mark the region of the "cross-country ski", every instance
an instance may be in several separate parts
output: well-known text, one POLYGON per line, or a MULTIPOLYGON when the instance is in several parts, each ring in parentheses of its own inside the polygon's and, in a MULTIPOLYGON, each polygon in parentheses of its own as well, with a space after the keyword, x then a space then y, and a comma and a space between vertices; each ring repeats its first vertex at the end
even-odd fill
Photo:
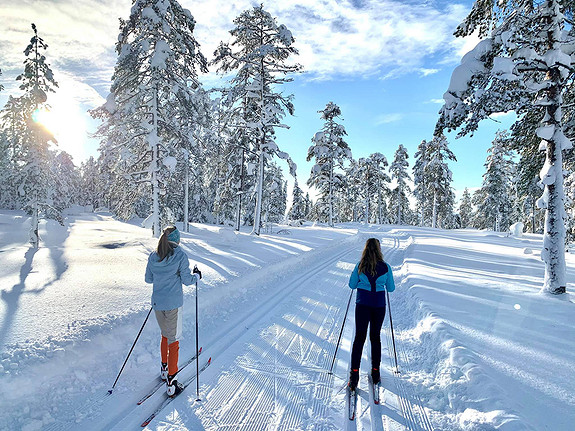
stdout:
POLYGON ((358 396, 357 389, 353 389, 353 390, 348 387, 346 390, 347 400, 347 409, 348 419, 352 421, 354 421, 356 417, 357 403, 358 396))
MULTIPOLYGON (((137 403, 139 405, 146 401, 148 399, 157 391, 162 387, 165 385, 165 381, 159 377, 158 378, 159 382, 156 386, 140 399, 137 403)), ((195 361, 202 352, 202 348, 200 348, 198 354, 196 354, 182 364, 181 364, 180 368, 178 372, 181 372, 187 366, 195 361)))
MULTIPOLYGON (((171 395, 166 395, 163 400, 159 407, 149 416, 142 422, 141 427, 145 427, 163 410, 173 401, 178 394, 182 392, 192 383, 196 380, 196 376, 194 375, 181 384, 181 389, 177 394, 171 395)), ((211 363, 211 356, 206 363, 198 370, 202 373, 211 363)))

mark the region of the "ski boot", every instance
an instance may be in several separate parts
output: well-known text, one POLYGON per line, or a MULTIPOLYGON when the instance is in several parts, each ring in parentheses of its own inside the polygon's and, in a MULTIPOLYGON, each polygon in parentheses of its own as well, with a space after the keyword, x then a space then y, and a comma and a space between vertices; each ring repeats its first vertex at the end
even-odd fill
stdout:
POLYGON ((167 395, 170 397, 174 397, 179 394, 183 391, 183 386, 179 383, 177 382, 177 378, 176 374, 172 375, 168 375, 167 378, 167 395))
POLYGON ((169 364, 161 362, 161 367, 160 376, 163 381, 166 381, 168 377, 168 365, 169 364))
POLYGON ((350 372, 350 376, 348 385, 350 390, 355 391, 358 385, 359 379, 359 370, 357 369, 352 369, 350 372))

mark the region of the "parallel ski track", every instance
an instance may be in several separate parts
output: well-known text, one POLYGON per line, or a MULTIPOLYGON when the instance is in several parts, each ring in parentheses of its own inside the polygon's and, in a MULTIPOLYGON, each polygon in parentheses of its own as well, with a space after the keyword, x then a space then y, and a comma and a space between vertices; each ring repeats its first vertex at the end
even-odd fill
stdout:
MULTIPOLYGON (((395 359, 393 353, 393 340, 391 332, 391 328, 389 324, 386 324, 386 338, 389 355, 390 367, 390 371, 393 377, 392 381, 395 387, 397 397, 404 421, 406 429, 412 431, 433 431, 434 429, 424 407, 421 397, 411 388, 406 383, 402 378, 403 375, 407 375, 412 371, 409 357, 405 348, 399 337, 395 336, 395 341, 399 371, 399 373, 394 372, 395 368, 395 359)), ((393 256, 399 250, 400 240, 395 237, 392 252, 393 256)), ((386 427, 390 428, 389 419, 386 427)))
MULTIPOLYGON (((203 412, 206 428, 229 429, 269 429, 288 430, 301 428, 300 419, 324 418, 328 416, 328 404, 334 377, 327 374, 327 369, 335 348, 335 341, 339 327, 336 317, 340 314, 340 307, 326 305, 324 300, 313 299, 313 295, 326 295, 313 289, 309 294, 296 298, 296 309, 283 315, 282 320, 261 331, 255 341, 228 374, 221 377, 219 383, 207 396, 209 405, 221 406, 216 413, 203 412), (302 378, 311 380, 296 384, 300 398, 292 400, 294 381, 299 382, 302 378), (304 337, 298 332, 303 332, 310 336, 304 337), (310 418, 310 410, 315 418, 310 418)), ((315 266, 290 282, 291 288, 265 312, 265 317, 275 312, 288 296, 293 295, 309 285, 310 278, 333 266, 348 254, 357 253, 357 248, 346 247, 345 251, 333 255, 321 264, 315 266)), ((341 287, 330 292, 333 301, 333 295, 344 296, 348 290, 341 287)), ((326 424, 320 423, 317 429, 325 429, 326 424)))

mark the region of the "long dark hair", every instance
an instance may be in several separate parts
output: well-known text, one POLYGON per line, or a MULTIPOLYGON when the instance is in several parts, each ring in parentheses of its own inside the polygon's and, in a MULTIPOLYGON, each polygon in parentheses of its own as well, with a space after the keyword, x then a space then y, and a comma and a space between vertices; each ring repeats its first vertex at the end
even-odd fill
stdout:
POLYGON ((377 263, 384 261, 379 240, 375 238, 369 238, 366 242, 359 265, 358 272, 361 273, 375 275, 377 263))
POLYGON ((176 226, 169 226, 163 229, 162 234, 159 239, 157 247, 156 252, 160 258, 160 262, 164 260, 164 258, 171 256, 174 253, 173 248, 169 243, 168 239, 168 235, 175 230, 176 230, 176 226))

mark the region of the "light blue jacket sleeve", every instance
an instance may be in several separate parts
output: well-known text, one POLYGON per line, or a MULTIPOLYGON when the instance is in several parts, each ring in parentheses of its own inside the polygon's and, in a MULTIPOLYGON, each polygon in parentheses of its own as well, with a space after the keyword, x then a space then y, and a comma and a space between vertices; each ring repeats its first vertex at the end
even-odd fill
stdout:
POLYGON ((356 289, 359 283, 359 275, 358 270, 359 262, 355 267, 351 274, 349 282, 349 287, 352 289, 356 289))
POLYGON ((190 285, 196 282, 197 278, 196 274, 192 275, 189 266, 189 260, 186 254, 182 251, 182 257, 180 261, 179 268, 178 269, 182 283, 186 285, 190 285))
POLYGON ((388 274, 386 282, 386 290, 389 292, 393 292, 395 289, 395 284, 393 275, 392 270, 390 265, 386 263, 388 268, 388 274))
POLYGON ((146 267, 145 276, 145 282, 148 283, 153 283, 153 274, 150 267, 150 259, 149 257, 148 262, 146 267))

